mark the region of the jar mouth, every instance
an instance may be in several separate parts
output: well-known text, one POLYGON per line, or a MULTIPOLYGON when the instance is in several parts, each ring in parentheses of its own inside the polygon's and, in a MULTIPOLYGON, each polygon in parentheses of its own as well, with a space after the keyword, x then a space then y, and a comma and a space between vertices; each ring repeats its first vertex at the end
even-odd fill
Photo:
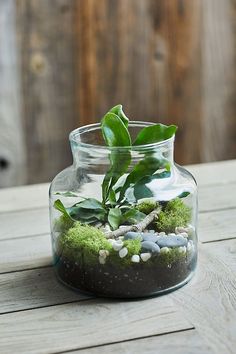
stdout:
MULTIPOLYGON (((119 146, 111 147, 106 145, 102 137, 101 124, 99 123, 95 123, 91 124, 85 125, 84 126, 77 128, 70 132, 69 137, 70 142, 77 145, 86 148, 101 149, 118 150, 116 149, 123 150, 131 150, 135 151, 140 150, 147 150, 168 145, 173 143, 175 139, 175 135, 168 139, 159 142, 148 144, 139 145, 131 146, 119 146), (101 142, 100 144, 95 143, 91 143, 89 139, 88 139, 89 135, 96 135, 96 132, 99 137, 101 142), (88 141, 86 141, 86 137, 87 139, 88 141), (81 140, 84 139, 85 141, 81 140)), ((129 121, 129 130, 133 128, 140 130, 145 127, 154 125, 157 123, 142 121, 129 121)))

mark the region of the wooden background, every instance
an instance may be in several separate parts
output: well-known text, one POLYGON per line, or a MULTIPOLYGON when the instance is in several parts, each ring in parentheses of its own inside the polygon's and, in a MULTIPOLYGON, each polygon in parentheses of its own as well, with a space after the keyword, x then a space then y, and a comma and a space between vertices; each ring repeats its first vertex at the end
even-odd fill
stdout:
POLYGON ((176 144, 176 161, 183 164, 236 158, 236 1, 229 0, 53 0, 0 0, 0 187, 48 181, 60 170, 71 163, 68 132, 81 125, 98 121, 106 110, 117 103, 123 103, 126 112, 132 119, 177 124, 179 128, 176 144))

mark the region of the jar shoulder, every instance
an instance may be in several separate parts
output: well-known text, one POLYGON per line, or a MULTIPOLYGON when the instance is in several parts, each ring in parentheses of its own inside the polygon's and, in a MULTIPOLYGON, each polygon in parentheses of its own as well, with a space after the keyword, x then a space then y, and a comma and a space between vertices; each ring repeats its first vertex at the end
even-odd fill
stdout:
POLYGON ((74 180, 73 175, 74 177, 74 170, 73 165, 70 166, 64 169, 57 174, 52 181, 50 185, 50 195, 52 192, 63 191, 68 191, 72 188, 72 184, 74 180))
POLYGON ((185 183, 189 183, 195 187, 196 189, 197 187, 197 183, 195 177, 184 167, 176 163, 175 162, 174 167, 175 173, 178 179, 184 181, 185 183))

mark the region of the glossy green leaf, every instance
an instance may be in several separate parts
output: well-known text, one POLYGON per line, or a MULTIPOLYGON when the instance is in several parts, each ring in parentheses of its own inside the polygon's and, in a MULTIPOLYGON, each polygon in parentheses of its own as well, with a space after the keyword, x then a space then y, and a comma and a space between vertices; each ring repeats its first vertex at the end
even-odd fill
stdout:
POLYGON ((68 192, 56 192, 55 195, 60 195, 66 197, 78 197, 78 195, 70 191, 66 191, 68 192))
POLYGON ((115 106, 108 112, 110 112, 116 114, 122 121, 126 127, 128 127, 129 121, 128 117, 127 117, 123 111, 122 106, 123 105, 119 104, 115 106))
POLYGON ((190 196, 190 192, 185 191, 183 192, 179 195, 178 194, 178 198, 184 198, 188 196, 189 194, 190 196))
POLYGON ((120 195, 119 200, 122 200, 127 189, 128 188, 142 179, 143 177, 153 175, 158 169, 163 168, 169 167, 169 163, 165 159, 161 159, 151 156, 147 156, 142 160, 135 165, 133 169, 127 177, 125 182, 120 192, 120 195))
POLYGON ((118 208, 113 208, 109 210, 108 217, 108 221, 113 230, 117 229, 119 226, 122 220, 122 214, 120 209, 118 208))
POLYGON ((146 216, 147 215, 143 213, 134 208, 131 208, 123 214, 122 219, 122 223, 123 223, 135 224, 143 220, 146 216))
POLYGON ((79 207, 85 209, 91 209, 100 210, 104 210, 104 209, 101 202, 100 203, 97 199, 91 198, 87 198, 84 200, 80 201, 80 202, 75 204, 76 207, 79 207))
POLYGON ((109 193, 111 189, 116 183, 118 180, 127 170, 131 160, 131 155, 129 151, 127 150, 126 152, 122 151, 122 153, 119 153, 119 150, 114 151, 110 152, 110 163, 111 167, 110 168, 107 172, 103 180, 102 187, 102 195, 103 203, 104 205, 109 197, 109 193))
POLYGON ((134 145, 143 145, 155 143, 166 140, 172 137, 175 133, 177 129, 178 128, 174 125, 167 126, 162 124, 155 124, 157 125, 152 125, 144 128, 140 131, 136 138, 136 139, 133 144, 134 145))
POLYGON ((127 128, 123 122, 116 114, 108 112, 103 118, 101 124, 102 133, 105 141, 107 145, 111 147, 126 146, 130 146, 131 144, 131 140, 130 135, 127 128))
POLYGON ((72 220, 73 220, 70 214, 65 207, 62 202, 59 199, 55 201, 54 204, 54 208, 62 213, 67 219, 71 221, 72 220))

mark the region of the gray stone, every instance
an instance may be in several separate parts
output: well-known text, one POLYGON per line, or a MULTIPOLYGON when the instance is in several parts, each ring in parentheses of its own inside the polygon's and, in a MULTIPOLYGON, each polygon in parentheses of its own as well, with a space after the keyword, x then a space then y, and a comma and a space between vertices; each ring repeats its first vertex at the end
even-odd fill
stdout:
POLYGON ((158 238, 156 237, 158 236, 152 233, 142 233, 142 237, 143 241, 150 241, 156 243, 158 238))
POLYGON ((143 241, 141 244, 142 249, 141 247, 142 252, 150 252, 154 254, 156 254, 160 253, 160 248, 156 243, 149 241, 143 241))
POLYGON ((129 231, 131 232, 127 232, 124 236, 124 240, 134 239, 138 239, 138 237, 141 241, 142 239, 142 234, 141 232, 137 232, 129 231))
POLYGON ((163 236, 158 238, 157 243, 161 248, 164 247, 168 247, 172 248, 175 247, 179 247, 186 246, 188 241, 186 241, 188 240, 180 235, 175 235, 177 236, 163 236))

